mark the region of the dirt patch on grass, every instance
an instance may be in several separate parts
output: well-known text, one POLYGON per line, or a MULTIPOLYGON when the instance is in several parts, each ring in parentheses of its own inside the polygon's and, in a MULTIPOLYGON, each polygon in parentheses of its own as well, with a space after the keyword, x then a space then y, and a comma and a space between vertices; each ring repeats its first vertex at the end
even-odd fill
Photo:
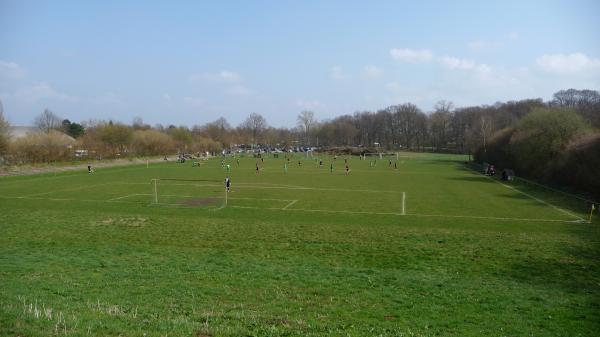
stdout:
POLYGON ((179 205, 180 204, 188 206, 213 206, 218 204, 219 200, 220 199, 214 198, 197 198, 195 199, 187 199, 179 201, 179 205))
POLYGON ((213 336, 209 333, 203 331, 199 331, 194 335, 197 337, 211 337, 213 336))

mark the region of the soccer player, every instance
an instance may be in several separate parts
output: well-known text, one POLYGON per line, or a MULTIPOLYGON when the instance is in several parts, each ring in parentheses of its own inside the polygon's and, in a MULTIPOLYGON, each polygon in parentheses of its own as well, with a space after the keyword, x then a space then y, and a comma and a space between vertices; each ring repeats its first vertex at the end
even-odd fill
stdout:
POLYGON ((91 164, 88 164, 87 169, 88 167, 88 172, 90 175, 93 171, 91 164))
POLYGON ((349 170, 350 172, 349 166, 347 163, 345 166, 345 174, 348 175, 349 175, 349 170))
POLYGON ((333 172, 333 163, 331 163, 330 166, 330 174, 334 173, 333 172))
POLYGON ((230 180, 229 176, 227 176, 225 180, 225 185, 227 193, 228 192, 230 192, 231 181, 230 180))
POLYGON ((231 171, 231 167, 230 164, 227 164, 226 166, 228 176, 229 175, 231 171))
POLYGON ((302 165, 301 161, 299 159, 298 164, 298 166, 301 167, 302 165))
POLYGON ((259 166, 257 161, 256 164, 256 174, 259 174, 259 166))
POLYGON ((236 159, 237 163, 238 168, 240 164, 240 162, 239 158, 236 159))
POLYGON ((397 162, 394 162, 394 169, 397 169, 397 162))

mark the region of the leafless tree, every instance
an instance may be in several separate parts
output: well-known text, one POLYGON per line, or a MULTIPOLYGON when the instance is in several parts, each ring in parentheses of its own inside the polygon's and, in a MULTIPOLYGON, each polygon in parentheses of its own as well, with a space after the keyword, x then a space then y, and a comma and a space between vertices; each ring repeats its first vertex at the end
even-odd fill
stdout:
POLYGON ((302 130, 305 136, 306 145, 310 145, 310 136, 313 126, 314 125, 316 121, 314 117, 314 112, 306 110, 301 112, 300 113, 297 117, 297 124, 302 130))
POLYGON ((34 121, 34 125, 42 132, 46 133, 50 133, 51 130, 58 129, 62 128, 62 121, 63 119, 58 116, 48 109, 45 109, 41 114, 36 117, 34 121))
POLYGON ((253 144, 258 144, 260 134, 266 129, 268 125, 266 119, 262 115, 255 113, 251 113, 241 125, 242 128, 248 130, 252 136, 252 140, 253 144))

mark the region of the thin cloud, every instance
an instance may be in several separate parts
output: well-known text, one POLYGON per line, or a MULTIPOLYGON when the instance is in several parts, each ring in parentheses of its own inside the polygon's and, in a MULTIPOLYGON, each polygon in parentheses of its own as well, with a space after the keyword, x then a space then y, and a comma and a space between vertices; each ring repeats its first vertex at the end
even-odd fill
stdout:
POLYGON ((13 79, 20 79, 26 76, 27 73, 25 69, 15 62, 11 62, 0 60, 0 79, 10 80, 13 79))
POLYGON ((416 50, 405 48, 404 49, 398 48, 394 48, 390 50, 390 55, 393 59, 404 62, 413 63, 421 63, 428 62, 432 60, 434 55, 430 50, 424 49, 420 50, 416 50))
POLYGON ((238 83, 242 81, 242 78, 240 74, 234 71, 227 70, 223 70, 217 73, 211 73, 193 74, 188 78, 192 82, 212 82, 233 83, 238 83))
POLYGON ((600 71, 600 59, 591 58, 582 53, 572 53, 570 54, 546 54, 536 59, 536 64, 542 71, 553 73, 566 75, 587 72, 596 72, 600 71))
POLYGON ((383 74, 383 70, 380 68, 374 65, 366 65, 363 71, 365 77, 372 79, 379 77, 383 74))
POLYGON ((472 60, 466 59, 462 59, 454 57, 446 56, 438 58, 438 62, 444 67, 451 70, 459 70, 474 71, 482 75, 489 74, 491 71, 491 67, 485 64, 480 64, 472 60))
POLYGON ((13 97, 18 100, 33 102, 48 101, 75 102, 79 101, 79 97, 71 95, 59 91, 50 85, 46 83, 42 82, 38 82, 33 84, 30 86, 24 87, 18 90, 14 93, 13 97))

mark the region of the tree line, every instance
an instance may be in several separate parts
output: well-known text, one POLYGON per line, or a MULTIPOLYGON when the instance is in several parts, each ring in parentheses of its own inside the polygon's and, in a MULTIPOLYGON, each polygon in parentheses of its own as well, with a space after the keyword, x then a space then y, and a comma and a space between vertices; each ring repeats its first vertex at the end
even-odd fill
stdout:
MULTIPOLYGON (((412 103, 394 105, 375 111, 360 111, 325 120, 317 120, 313 111, 301 111, 297 117, 297 126, 290 128, 278 128, 270 126, 265 118, 257 113, 252 113, 241 123, 234 127, 223 117, 205 124, 192 126, 158 125, 150 126, 138 117, 128 124, 112 121, 90 120, 77 123, 61 117, 47 109, 33 120, 38 131, 11 141, 9 126, 0 109, 0 155, 5 163, 44 162, 70 159, 79 151, 95 158, 111 158, 119 156, 164 155, 179 152, 217 152, 241 146, 246 147, 280 148, 317 147, 323 150, 342 151, 350 149, 363 152, 405 150, 473 154, 481 161, 504 163, 523 172, 531 172, 564 157, 565 149, 586 147, 580 143, 593 142, 597 137, 600 126, 600 92, 592 90, 567 89, 556 92, 550 101, 545 102, 541 99, 530 99, 456 108, 452 102, 439 101, 431 112, 425 112, 412 103), (571 129, 563 130, 558 127, 571 125, 571 129), (556 127, 545 125, 553 120, 556 127), (510 154, 503 153, 508 147, 510 154)), ((549 171, 545 169, 544 176, 553 176, 549 171)))

